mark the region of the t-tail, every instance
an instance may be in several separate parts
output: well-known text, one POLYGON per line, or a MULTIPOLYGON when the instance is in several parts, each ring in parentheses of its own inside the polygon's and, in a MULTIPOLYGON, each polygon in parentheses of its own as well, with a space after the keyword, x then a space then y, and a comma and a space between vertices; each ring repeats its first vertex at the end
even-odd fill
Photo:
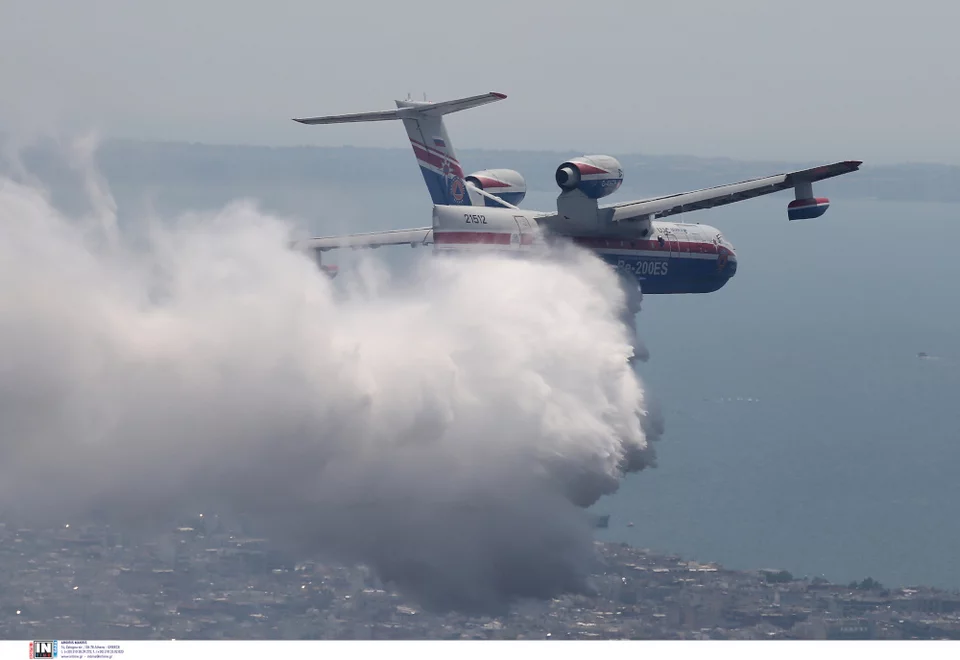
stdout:
MULTIPOLYGON (((489 194, 467 185, 465 176, 443 122, 443 115, 479 106, 507 98, 504 94, 492 92, 486 94, 440 102, 395 101, 398 109, 298 119, 293 120, 305 124, 328 124, 396 120, 402 120, 419 166, 433 201, 437 205, 484 205, 484 198, 491 198, 489 194)), ((508 206, 497 200, 497 206, 508 206)))

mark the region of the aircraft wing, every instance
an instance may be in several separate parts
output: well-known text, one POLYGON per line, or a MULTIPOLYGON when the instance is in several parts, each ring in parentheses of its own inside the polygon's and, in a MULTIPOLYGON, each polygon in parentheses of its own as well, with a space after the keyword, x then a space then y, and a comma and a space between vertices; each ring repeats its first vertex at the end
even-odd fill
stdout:
POLYGON ((309 238, 296 241, 291 246, 295 249, 310 249, 322 251, 340 248, 377 248, 382 246, 399 245, 409 245, 413 247, 420 245, 429 245, 433 243, 433 230, 431 226, 425 228, 403 229, 335 236, 309 238))
POLYGON ((612 211, 611 221, 626 221, 665 217, 679 213, 711 208, 745 200, 791 188, 799 184, 807 184, 841 175, 858 170, 862 161, 842 161, 805 170, 775 175, 688 192, 648 199, 605 206, 601 210, 612 211))

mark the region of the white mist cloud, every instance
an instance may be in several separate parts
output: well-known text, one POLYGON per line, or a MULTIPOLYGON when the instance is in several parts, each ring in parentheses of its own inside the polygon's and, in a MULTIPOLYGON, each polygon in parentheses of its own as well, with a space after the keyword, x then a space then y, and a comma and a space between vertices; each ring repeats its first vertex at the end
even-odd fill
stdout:
POLYGON ((148 221, 136 245, 116 233, 115 204, 101 178, 80 159, 94 213, 80 218, 66 217, 37 186, 0 178, 0 413, 0 500, 8 511, 62 520, 96 510, 125 522, 173 514, 197 503, 222 505, 251 516, 280 544, 294 552, 367 563, 425 604, 437 607, 492 608, 522 596, 546 596, 581 588, 592 555, 591 534, 581 508, 616 489, 623 472, 654 464, 647 437, 660 435, 659 420, 647 416, 642 386, 629 364, 632 337, 621 319, 624 296, 606 265, 578 250, 539 262, 487 256, 422 259, 402 282, 377 261, 363 261, 354 282, 331 283, 308 258, 287 250, 291 227, 243 202, 212 214, 189 214, 163 222, 148 221), (44 488, 34 487, 37 467, 42 465, 44 488))

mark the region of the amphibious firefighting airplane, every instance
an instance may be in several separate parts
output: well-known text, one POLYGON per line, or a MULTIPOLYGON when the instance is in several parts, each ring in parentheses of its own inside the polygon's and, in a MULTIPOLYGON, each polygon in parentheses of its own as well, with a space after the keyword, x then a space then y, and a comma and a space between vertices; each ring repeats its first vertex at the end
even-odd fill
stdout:
MULTIPOLYGON (((812 183, 858 170, 862 161, 846 161, 673 195, 599 206, 597 200, 617 191, 623 180, 623 171, 617 159, 606 155, 580 156, 559 164, 554 176, 560 190, 555 213, 523 210, 517 207, 527 193, 523 175, 510 169, 488 169, 465 175, 443 123, 444 115, 504 99, 505 94, 490 93, 443 102, 396 101, 396 109, 293 120, 305 124, 328 124, 393 120, 402 120, 434 204, 432 226, 427 227, 305 239, 295 243, 295 249, 314 250, 319 264, 321 252, 337 248, 370 248, 390 245, 433 246, 434 251, 488 249, 517 253, 535 250, 558 240, 568 240, 592 251, 619 271, 621 276, 636 280, 643 294, 705 293, 719 290, 737 271, 737 258, 733 248, 718 229, 705 225, 660 220, 684 212, 712 208, 792 188, 796 198, 787 205, 788 220, 813 219, 827 212, 829 199, 814 196, 812 183)), ((333 276, 336 267, 320 265, 333 276)))

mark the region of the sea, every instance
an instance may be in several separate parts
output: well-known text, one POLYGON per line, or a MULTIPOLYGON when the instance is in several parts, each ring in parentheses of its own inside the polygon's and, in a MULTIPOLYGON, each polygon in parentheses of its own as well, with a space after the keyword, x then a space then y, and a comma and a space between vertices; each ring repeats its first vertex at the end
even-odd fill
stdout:
POLYGON ((778 567, 794 574, 845 582, 870 576, 888 586, 921 584, 960 589, 960 515, 960 260, 954 250, 960 235, 960 205, 842 199, 838 185, 831 210, 816 221, 787 222, 784 198, 762 199, 716 209, 696 219, 721 229, 738 251, 738 273, 722 290, 709 295, 647 297, 638 318, 639 331, 652 357, 638 368, 650 395, 661 406, 666 426, 655 468, 626 478, 618 492, 595 507, 612 517, 601 537, 739 569, 778 567))
MULTIPOLYGON (((650 398, 661 409, 667 430, 658 445, 658 466, 625 478, 618 492, 599 501, 592 509, 610 515, 609 528, 597 531, 598 537, 740 569, 773 568, 843 582, 871 577, 888 586, 924 585, 960 589, 960 332, 960 205, 844 198, 840 182, 829 187, 834 206, 821 219, 787 222, 788 192, 684 216, 683 220, 717 226, 737 248, 738 274, 722 289, 712 294, 646 297, 638 319, 639 333, 650 353, 650 360, 637 366, 650 398)), ((430 203, 412 165, 393 185, 271 186, 242 190, 197 183, 156 189, 145 206, 161 210, 215 208, 240 195, 257 199, 266 210, 288 215, 324 234, 430 225, 430 203)), ((144 203, 143 189, 115 187, 121 209, 137 215, 144 203)), ((554 209, 555 192, 529 194, 524 207, 554 209)), ((644 191, 626 186, 617 199, 644 191)))

